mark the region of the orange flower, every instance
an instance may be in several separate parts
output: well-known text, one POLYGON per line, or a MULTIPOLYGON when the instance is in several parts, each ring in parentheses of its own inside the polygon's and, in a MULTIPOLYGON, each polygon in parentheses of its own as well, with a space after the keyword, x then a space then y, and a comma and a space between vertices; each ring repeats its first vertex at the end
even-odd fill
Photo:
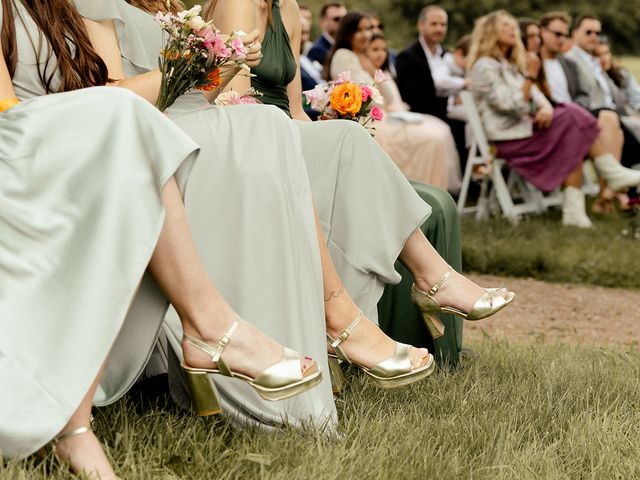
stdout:
POLYGON ((219 86, 221 82, 220 77, 220 69, 216 67, 216 69, 209 73, 208 76, 210 83, 206 85, 198 87, 197 88, 201 90, 208 91, 213 90, 219 86))
POLYGON ((335 87, 330 98, 330 106, 341 115, 350 115, 351 117, 355 117, 361 109, 362 103, 362 92, 359 86, 350 82, 345 82, 335 87))

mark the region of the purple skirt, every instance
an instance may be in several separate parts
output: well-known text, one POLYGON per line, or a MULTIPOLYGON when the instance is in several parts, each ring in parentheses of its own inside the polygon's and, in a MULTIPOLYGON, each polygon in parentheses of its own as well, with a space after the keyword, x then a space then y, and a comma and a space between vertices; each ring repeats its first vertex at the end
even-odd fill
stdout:
POLYGON ((524 139, 495 142, 497 150, 497 157, 504 159, 513 170, 541 190, 547 192, 552 191, 561 186, 566 177, 577 168, 586 156, 599 131, 596 118, 580 106, 572 104, 560 104, 555 107, 552 122, 548 129, 535 129, 532 136, 524 139))

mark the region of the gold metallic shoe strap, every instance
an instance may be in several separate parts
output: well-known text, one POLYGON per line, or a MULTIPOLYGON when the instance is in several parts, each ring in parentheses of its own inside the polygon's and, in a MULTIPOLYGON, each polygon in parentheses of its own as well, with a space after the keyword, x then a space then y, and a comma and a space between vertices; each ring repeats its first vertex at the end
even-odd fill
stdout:
POLYGON ((434 296, 437 292, 446 282, 451 274, 452 268, 450 265, 449 268, 445 271, 440 279, 437 283, 432 286, 428 293, 430 296, 434 296))
POLYGON ((231 372, 221 358, 224 350, 229 343, 240 322, 239 317, 236 317, 236 319, 229 329, 218 342, 217 348, 212 348, 212 346, 198 339, 186 334, 183 335, 184 341, 194 346, 210 356, 212 361, 216 363, 221 374, 228 376, 231 376, 231 372))
POLYGON ((334 350, 344 341, 348 338, 351 333, 357 326, 362 319, 363 313, 360 309, 353 322, 336 338, 334 339, 327 335, 329 341, 331 346, 334 350))
POLYGON ((58 435, 51 440, 51 445, 54 446, 63 441, 69 438, 86 433, 87 433, 92 431, 91 427, 87 426, 82 426, 72 430, 58 435))

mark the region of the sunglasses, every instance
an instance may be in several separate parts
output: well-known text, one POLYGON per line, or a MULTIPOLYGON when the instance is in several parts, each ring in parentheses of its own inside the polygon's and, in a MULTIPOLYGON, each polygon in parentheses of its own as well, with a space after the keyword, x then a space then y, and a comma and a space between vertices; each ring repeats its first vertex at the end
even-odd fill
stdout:
POLYGON ((561 32, 549 29, 550 28, 545 28, 545 30, 546 30, 554 35, 557 39, 568 38, 568 34, 561 32))
POLYGON ((332 17, 331 20, 337 23, 341 22, 339 21, 344 17, 342 16, 334 16, 336 17, 332 17))
POLYGON ((587 30, 585 32, 586 36, 599 35, 601 34, 601 30, 589 30, 591 29, 587 30))

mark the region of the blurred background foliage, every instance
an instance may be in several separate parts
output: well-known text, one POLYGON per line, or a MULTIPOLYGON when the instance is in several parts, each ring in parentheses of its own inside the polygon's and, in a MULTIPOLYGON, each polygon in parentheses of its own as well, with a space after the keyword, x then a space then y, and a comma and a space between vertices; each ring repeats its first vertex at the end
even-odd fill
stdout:
MULTIPOLYGON (((475 19, 496 9, 505 9, 517 17, 536 17, 545 12, 553 10, 564 10, 575 16, 582 13, 589 13, 599 16, 603 23, 603 30, 611 41, 614 53, 621 54, 640 54, 640 0, 531 0, 527 1, 517 0, 444 0, 438 3, 448 11, 450 26, 446 44, 452 45, 460 36, 471 31, 475 19)), ((394 49, 401 49, 413 41, 416 35, 415 23, 418 13, 422 7, 432 2, 421 0, 345 0, 348 9, 374 10, 380 13, 385 27, 385 31, 394 49)), ((326 0, 299 0, 299 3, 310 7, 314 15, 314 37, 318 34, 317 21, 319 10, 326 0)), ((185 0, 189 6, 199 2, 195 0, 185 0)))

